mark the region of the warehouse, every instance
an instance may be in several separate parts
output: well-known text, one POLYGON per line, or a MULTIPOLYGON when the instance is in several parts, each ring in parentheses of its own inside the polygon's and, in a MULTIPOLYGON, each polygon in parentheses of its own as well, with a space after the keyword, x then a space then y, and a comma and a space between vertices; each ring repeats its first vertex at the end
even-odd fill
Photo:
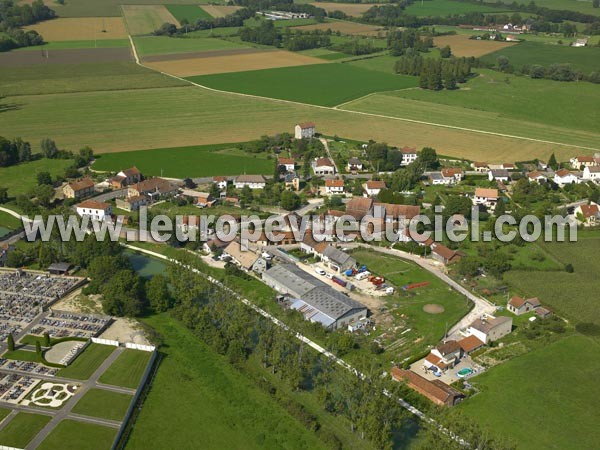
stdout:
POLYGON ((349 323, 367 317, 367 308, 362 304, 335 290, 325 283, 293 264, 280 264, 264 272, 262 278, 265 283, 279 292, 288 295, 293 298, 289 307, 302 313, 307 320, 320 323, 327 328, 333 329, 346 328, 349 323))

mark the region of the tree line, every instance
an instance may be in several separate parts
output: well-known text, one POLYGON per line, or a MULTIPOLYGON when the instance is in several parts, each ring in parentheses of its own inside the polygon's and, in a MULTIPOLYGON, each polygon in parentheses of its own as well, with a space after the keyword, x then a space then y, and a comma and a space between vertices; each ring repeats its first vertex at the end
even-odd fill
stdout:
POLYGON ((396 73, 415 76, 419 76, 419 86, 424 89, 436 90, 447 89, 452 90, 457 88, 457 83, 465 83, 472 74, 472 68, 475 58, 460 57, 462 58, 452 57, 439 59, 431 58, 425 58, 416 52, 401 56, 396 62, 394 68, 396 73))
POLYGON ((579 70, 574 69, 571 64, 565 63, 555 63, 545 67, 538 64, 525 64, 516 69, 507 57, 501 54, 496 60, 495 64, 490 64, 480 60, 476 61, 479 67, 488 67, 506 73, 514 73, 528 76, 534 79, 548 79, 556 81, 563 81, 567 82, 574 81, 586 81, 594 83, 600 83, 600 72, 595 71, 586 74, 579 70))
POLYGON ((56 17, 55 12, 44 4, 42 0, 36 0, 29 4, 18 5, 14 0, 0 0, 0 52, 7 51, 17 48, 44 44, 44 40, 36 31, 32 30, 26 32, 18 28, 41 21, 51 19, 56 17))

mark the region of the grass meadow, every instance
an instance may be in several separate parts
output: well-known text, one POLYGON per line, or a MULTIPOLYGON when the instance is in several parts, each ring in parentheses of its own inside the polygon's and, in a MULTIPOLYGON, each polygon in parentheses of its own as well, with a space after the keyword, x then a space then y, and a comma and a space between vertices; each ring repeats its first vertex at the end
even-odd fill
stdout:
POLYGON ((600 368, 600 344, 597 339, 574 335, 515 358, 494 368, 488 372, 470 380, 481 392, 462 403, 457 410, 492 429, 496 433, 511 437, 519 443, 518 448, 533 450, 557 449, 574 450, 596 448, 600 433, 594 411, 595 399, 600 397, 600 385, 595 381, 600 368))
POLYGON ((218 175, 261 174, 271 174, 273 170, 273 162, 267 159, 264 154, 254 155, 240 151, 231 144, 196 146, 177 148, 167 148, 128 152, 113 153, 101 156, 93 166, 94 170, 107 171, 117 171, 135 164, 145 175, 155 175, 175 178, 192 177, 202 177, 218 175))
POLYGON ((536 5, 538 6, 556 10, 571 10, 580 12, 591 15, 595 15, 600 16, 600 8, 593 8, 592 4, 592 0, 537 0, 536 5))
MULTIPOLYGON (((37 185, 37 173, 46 171, 50 173, 52 177, 63 174, 64 170, 69 166, 73 164, 73 160, 51 159, 40 159, 38 160, 7 167, 0 168, 0 187, 7 187, 9 197, 15 197, 21 194, 25 194, 37 185)), ((37 151, 39 142, 31 142, 34 151, 37 151)))
POLYGON ((463 14, 471 12, 493 13, 498 12, 506 12, 511 9, 508 7, 491 7, 470 3, 458 2, 450 0, 429 0, 425 1, 416 1, 405 9, 407 13, 418 17, 437 16, 441 16, 442 17, 455 14, 463 14))
POLYGON ((237 92, 324 106, 333 106, 375 92, 403 89, 416 86, 418 80, 414 77, 382 73, 341 64, 333 63, 332 64, 314 65, 253 71, 190 77, 189 79, 200 84, 221 90, 237 92))
POLYGON ((575 69, 587 74, 600 71, 600 48, 596 47, 587 47, 579 48, 567 46, 546 44, 538 42, 524 42, 517 45, 504 48, 481 57, 484 62, 495 64, 499 56, 504 56, 508 58, 510 63, 517 69, 521 68, 524 65, 540 65, 547 67, 555 63, 568 63, 575 69))
POLYGON ((180 25, 167 9, 164 5, 122 5, 123 14, 126 24, 127 30, 130 35, 144 35, 149 34, 161 27, 165 23, 170 23, 178 26, 180 25))
POLYGON ((102 389, 91 389, 76 403, 72 411, 76 414, 80 414, 88 416, 118 421, 122 421, 132 400, 132 395, 110 391, 102 389))
POLYGON ((249 47, 242 43, 237 43, 216 38, 174 38, 162 36, 146 36, 133 38, 139 55, 144 56, 163 54, 173 54, 191 52, 197 52, 232 49, 243 48, 249 47))
POLYGON ((126 349, 111 365, 100 378, 98 382, 102 383, 134 389, 137 388, 149 362, 152 353, 138 350, 126 349))
POLYGON ((18 412, 0 432, 0 442, 2 446, 21 448, 25 448, 30 441, 39 433, 50 420, 52 416, 22 412, 18 412))
POLYGON ((115 349, 115 347, 91 343, 74 361, 65 368, 58 371, 57 376, 79 380, 87 380, 100 366, 104 361, 115 349))
POLYGON ((127 450, 155 448, 189 448, 191 442, 202 442, 203 448, 243 448, 248 450, 269 448, 304 449, 317 449, 324 448, 315 435, 308 431, 267 394, 256 387, 248 379, 226 362, 225 358, 216 354, 182 325, 165 315, 146 318, 146 323, 156 329, 164 338, 163 356, 157 373, 126 446, 127 450))
POLYGON ((205 11, 198 5, 178 5, 175 4, 171 5, 166 5, 166 7, 171 14, 180 22, 186 20, 192 24, 201 19, 206 20, 211 20, 212 16, 205 11))
POLYGON ((99 425, 66 419, 61 421, 38 447, 39 450, 105 450, 110 448, 116 436, 117 429, 107 427, 99 425))

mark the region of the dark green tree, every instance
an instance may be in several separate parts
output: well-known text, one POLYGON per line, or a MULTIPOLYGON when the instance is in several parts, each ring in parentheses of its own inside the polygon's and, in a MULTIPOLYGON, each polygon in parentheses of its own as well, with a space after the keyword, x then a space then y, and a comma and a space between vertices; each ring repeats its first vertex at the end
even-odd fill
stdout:
POLYGON ((50 336, 48 332, 43 333, 44 345, 46 347, 50 347, 51 343, 51 341, 50 336))
POLYGON ((7 338, 7 346, 8 350, 12 352, 13 351, 15 350, 15 344, 13 335, 10 333, 7 338))
POLYGON ((157 312, 162 312, 166 311, 171 307, 172 303, 171 295, 169 289, 167 279, 164 275, 160 274, 155 275, 147 282, 145 287, 146 291, 146 295, 150 307, 157 312))

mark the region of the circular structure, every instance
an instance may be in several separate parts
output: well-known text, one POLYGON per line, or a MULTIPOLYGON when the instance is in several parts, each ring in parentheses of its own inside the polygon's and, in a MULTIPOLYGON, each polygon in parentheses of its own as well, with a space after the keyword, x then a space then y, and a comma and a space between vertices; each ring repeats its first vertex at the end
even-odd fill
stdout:
POLYGON ((39 388, 35 390, 31 396, 31 400, 24 404, 31 404, 39 406, 48 406, 54 408, 58 408, 66 401, 73 396, 77 388, 77 385, 67 384, 63 384, 48 382, 44 382, 39 388))
POLYGON ((427 304, 423 306, 423 311, 430 314, 440 314, 444 312, 445 311, 444 307, 438 304, 427 304))

